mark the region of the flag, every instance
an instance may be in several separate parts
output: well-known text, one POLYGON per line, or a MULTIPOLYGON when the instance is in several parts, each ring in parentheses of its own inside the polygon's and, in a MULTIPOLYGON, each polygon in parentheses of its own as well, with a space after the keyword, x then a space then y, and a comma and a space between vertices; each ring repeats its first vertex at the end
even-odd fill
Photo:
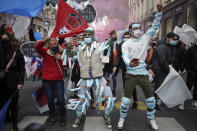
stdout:
POLYGON ((38 15, 38 14, 42 9, 46 3, 47 0, 0 0, 0 12, 4 12, 10 14, 24 16, 30 17, 34 17, 38 15))
POLYGON ((0 113, 0 131, 2 131, 2 130, 6 116, 6 113, 9 106, 11 102, 11 99, 9 99, 9 100, 4 106, 1 110, 0 113))
POLYGON ((57 11, 57 15, 56 26, 51 35, 51 39, 52 37, 56 37, 58 36, 59 38, 63 38, 71 36, 74 34, 79 34, 83 32, 88 26, 84 19, 71 7, 63 0, 59 0, 58 9, 57 11))
POLYGON ((171 108, 181 104, 184 104, 185 101, 189 99, 192 99, 192 96, 188 88, 185 83, 185 82, 176 70, 171 66, 168 67, 170 67, 170 71, 168 75, 166 77, 164 81, 161 86, 157 89, 155 93, 156 93, 165 105, 169 108, 171 108))
POLYGON ((35 90, 32 94, 33 97, 35 102, 36 106, 40 112, 41 113, 43 113, 49 110, 48 106, 47 99, 45 91, 43 84, 41 87, 35 90))

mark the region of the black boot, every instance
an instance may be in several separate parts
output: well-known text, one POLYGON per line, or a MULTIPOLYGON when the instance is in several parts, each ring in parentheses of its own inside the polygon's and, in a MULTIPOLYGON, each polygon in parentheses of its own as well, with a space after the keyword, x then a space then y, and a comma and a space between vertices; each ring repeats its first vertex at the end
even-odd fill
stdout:
POLYGON ((62 127, 66 126, 66 111, 62 112, 61 113, 60 111, 58 120, 60 127, 62 127))
POLYGON ((57 116, 55 112, 49 112, 49 115, 46 121, 46 123, 49 127, 50 126, 54 125, 57 121, 57 116))

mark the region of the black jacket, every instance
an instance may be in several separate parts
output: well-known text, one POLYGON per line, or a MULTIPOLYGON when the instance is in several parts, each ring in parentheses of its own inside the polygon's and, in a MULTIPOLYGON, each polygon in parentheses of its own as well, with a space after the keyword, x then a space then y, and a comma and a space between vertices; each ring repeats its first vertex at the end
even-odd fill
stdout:
POLYGON ((197 45, 191 47, 187 50, 186 55, 186 61, 185 59, 186 70, 192 72, 196 72, 197 74, 197 45))
MULTIPOLYGON (((9 70, 10 71, 6 73, 5 80, 4 80, 6 87, 15 88, 16 88, 17 85, 24 85, 25 66, 25 63, 23 54, 19 51, 16 53, 16 57, 15 55, 14 60, 10 66, 9 70)), ((5 43, 7 44, 0 42, 0 47, 2 48, 0 48, 2 52, 0 52, 4 55, 2 56, 1 57, 1 61, 3 61, 3 64, 1 64, 1 70, 5 70, 6 66, 13 55, 14 51, 13 53, 12 49, 10 45, 12 44, 8 43, 5 43)))
POLYGON ((162 45, 158 45, 160 46, 156 49, 156 55, 155 59, 152 60, 152 63, 150 67, 154 72, 161 72, 166 74, 166 75, 168 74, 170 69, 169 70, 169 65, 170 65, 172 61, 171 58, 171 51, 170 47, 166 44, 162 45))
POLYGON ((124 42, 121 42, 117 47, 117 56, 114 66, 118 68, 121 67, 124 73, 125 71, 126 73, 126 66, 122 57, 122 46, 124 42))
MULTIPOLYGON (((114 59, 113 48, 113 43, 112 45, 113 41, 111 44, 108 45, 112 47, 111 48, 109 59, 109 63, 105 64, 104 69, 103 68, 104 73, 108 72, 106 73, 112 73, 113 72, 114 62, 113 64, 114 59)), ((106 56, 108 52, 108 50, 107 48, 104 52, 105 57, 106 56)), ((116 51, 117 49, 118 43, 117 45, 116 43, 116 51)))
POLYGON ((185 64, 185 59, 186 49, 182 47, 181 48, 181 44, 176 45, 178 46, 170 46, 172 58, 172 65, 178 73, 179 71, 183 72, 185 68, 184 62, 185 64))

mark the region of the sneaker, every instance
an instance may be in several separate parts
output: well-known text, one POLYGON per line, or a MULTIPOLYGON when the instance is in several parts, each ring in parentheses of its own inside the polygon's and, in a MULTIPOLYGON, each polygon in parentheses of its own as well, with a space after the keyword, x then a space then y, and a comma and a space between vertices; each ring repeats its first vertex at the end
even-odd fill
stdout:
POLYGON ((119 121, 117 125, 117 129, 120 130, 122 130, 124 128, 125 124, 125 118, 120 117, 119 121))
POLYGON ((80 126, 81 121, 81 117, 77 117, 73 125, 73 128, 76 128, 80 126))
POLYGON ((157 124, 155 120, 156 119, 149 119, 148 122, 151 127, 153 131, 159 131, 158 125, 157 124))
POLYGON ((138 102, 136 101, 134 101, 132 105, 132 109, 137 109, 138 102))
POLYGON ((111 121, 111 117, 107 115, 104 115, 103 117, 107 128, 110 129, 112 128, 111 121))
POLYGON ((179 107, 179 109, 184 110, 184 104, 180 104, 179 107))
POLYGON ((197 108, 197 101, 193 101, 192 104, 193 106, 197 108))
POLYGON ((49 113, 49 117, 47 118, 46 123, 49 127, 50 126, 54 125, 57 121, 57 117, 56 113, 49 113))

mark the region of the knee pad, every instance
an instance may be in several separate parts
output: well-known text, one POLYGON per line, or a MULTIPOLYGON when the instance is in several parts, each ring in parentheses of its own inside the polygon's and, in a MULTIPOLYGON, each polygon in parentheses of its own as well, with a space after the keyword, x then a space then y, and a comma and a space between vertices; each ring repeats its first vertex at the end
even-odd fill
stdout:
POLYGON ((129 108, 131 101, 131 100, 125 97, 123 97, 122 100, 120 108, 120 116, 124 118, 127 116, 127 112, 129 108))
POLYGON ((155 97, 151 97, 146 100, 147 110, 147 118, 150 119, 154 119, 155 117, 155 112, 156 112, 154 108, 155 108, 156 102, 155 97))

